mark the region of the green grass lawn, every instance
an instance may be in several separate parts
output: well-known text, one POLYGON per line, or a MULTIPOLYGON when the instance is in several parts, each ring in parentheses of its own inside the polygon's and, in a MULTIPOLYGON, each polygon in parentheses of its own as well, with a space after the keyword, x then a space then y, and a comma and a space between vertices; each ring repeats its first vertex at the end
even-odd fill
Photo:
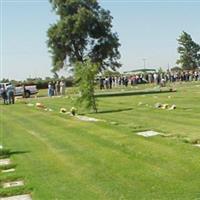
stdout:
POLYGON ((22 189, 0 189, 0 196, 17 193, 25 193, 30 192, 34 200, 134 200, 200 200, 200 148, 195 147, 190 144, 200 138, 200 83, 175 84, 176 93, 153 94, 98 98, 99 113, 86 113, 82 107, 77 110, 82 114, 104 120, 99 122, 84 122, 70 116, 59 113, 61 106, 69 110, 74 104, 74 97, 48 98, 20 100, 14 105, 8 106, 0 105, 0 122, 1 126, 0 133, 0 142, 6 148, 11 150, 10 157, 12 161, 16 166, 16 171, 9 175, 0 173, 0 182, 13 179, 22 179, 26 182, 22 189), (170 137, 158 136, 147 138, 136 135, 137 131, 155 130, 163 133, 170 137), (41 102, 54 111, 48 112, 27 106, 24 102, 31 103, 41 102), (154 104, 161 103, 176 104, 177 109, 171 111, 167 110, 155 109, 154 104))

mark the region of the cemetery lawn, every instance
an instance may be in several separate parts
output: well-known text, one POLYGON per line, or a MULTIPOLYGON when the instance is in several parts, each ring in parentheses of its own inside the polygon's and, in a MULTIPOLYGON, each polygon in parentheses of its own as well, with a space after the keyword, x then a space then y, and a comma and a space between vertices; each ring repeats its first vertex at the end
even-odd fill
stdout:
MULTIPOLYGON (((69 110, 73 105, 73 98, 69 97, 32 99, 19 101, 14 105, 8 106, 0 105, 0 143, 6 148, 11 150, 11 160, 16 166, 16 171, 8 177, 17 176, 24 180, 26 186, 30 189, 33 200, 134 200, 194 200, 200 199, 200 149, 191 144, 200 141, 200 83, 185 83, 176 85, 177 93, 154 94, 98 98, 99 113, 88 113, 79 108, 79 113, 104 120, 97 122, 84 122, 68 115, 59 113, 60 108, 63 107, 69 110), (145 130, 154 130, 162 133, 165 135, 146 138, 135 133, 145 130), (155 109, 154 106, 157 102, 177 105, 177 110, 170 110, 155 109), (39 101, 54 111, 51 112, 45 111, 29 106, 24 102, 34 104, 39 101)), ((0 181, 8 176, 0 172, 0 181)), ((0 187, 0 196, 6 192, 0 187)))

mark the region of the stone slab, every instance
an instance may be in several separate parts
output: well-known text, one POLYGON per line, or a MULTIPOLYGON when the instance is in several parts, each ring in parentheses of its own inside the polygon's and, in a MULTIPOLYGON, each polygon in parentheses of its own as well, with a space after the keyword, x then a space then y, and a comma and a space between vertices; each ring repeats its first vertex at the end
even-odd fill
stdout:
POLYGON ((11 160, 9 159, 0 159, 0 166, 7 165, 11 164, 11 160))
POLYGON ((98 119, 85 116, 76 116, 79 120, 83 121, 94 122, 101 121, 98 119))
POLYGON ((200 149, 200 144, 195 144, 192 146, 199 147, 200 149))
POLYGON ((16 170, 13 168, 10 169, 2 170, 2 173, 6 173, 13 172, 16 170))
POLYGON ((162 134, 154 131, 143 131, 145 132, 140 132, 136 133, 137 135, 145 137, 150 137, 159 135, 162 134))
POLYGON ((32 107, 35 105, 31 103, 28 103, 27 106, 32 107))
POLYGON ((5 197, 1 198, 0 196, 0 200, 32 200, 31 196, 28 194, 24 194, 26 195, 20 195, 8 197, 5 197))
POLYGON ((24 181, 20 181, 22 180, 18 181, 6 182, 2 184, 3 188, 9 188, 23 186, 24 185, 24 181))

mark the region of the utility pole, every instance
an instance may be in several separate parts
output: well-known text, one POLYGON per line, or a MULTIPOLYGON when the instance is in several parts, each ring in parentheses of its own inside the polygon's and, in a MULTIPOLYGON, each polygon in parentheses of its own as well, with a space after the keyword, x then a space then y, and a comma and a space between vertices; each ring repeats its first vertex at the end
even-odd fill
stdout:
POLYGON ((144 64, 144 70, 146 67, 146 58, 141 59, 143 60, 144 64))

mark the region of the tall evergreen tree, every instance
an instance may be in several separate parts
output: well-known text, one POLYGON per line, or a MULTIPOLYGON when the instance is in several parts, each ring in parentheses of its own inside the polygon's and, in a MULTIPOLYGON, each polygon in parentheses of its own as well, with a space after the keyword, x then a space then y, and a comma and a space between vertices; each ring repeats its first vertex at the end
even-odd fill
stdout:
POLYGON ((93 63, 99 63, 101 69, 112 68, 110 69, 115 69, 121 65, 118 61, 120 54, 118 50, 120 45, 119 40, 117 34, 112 32, 112 17, 110 14, 110 12, 100 7, 97 0, 50 0, 54 10, 59 17, 58 21, 49 28, 48 33, 48 46, 52 55, 53 71, 57 71, 64 67, 66 62, 67 62, 74 67, 76 62, 84 62, 89 59, 93 63))
POLYGON ((179 46, 177 50, 180 55, 180 57, 177 61, 177 64, 180 64, 182 68, 182 69, 193 70, 199 67, 200 67, 200 45, 196 43, 193 41, 191 36, 187 33, 183 31, 179 38, 178 39, 179 46))

